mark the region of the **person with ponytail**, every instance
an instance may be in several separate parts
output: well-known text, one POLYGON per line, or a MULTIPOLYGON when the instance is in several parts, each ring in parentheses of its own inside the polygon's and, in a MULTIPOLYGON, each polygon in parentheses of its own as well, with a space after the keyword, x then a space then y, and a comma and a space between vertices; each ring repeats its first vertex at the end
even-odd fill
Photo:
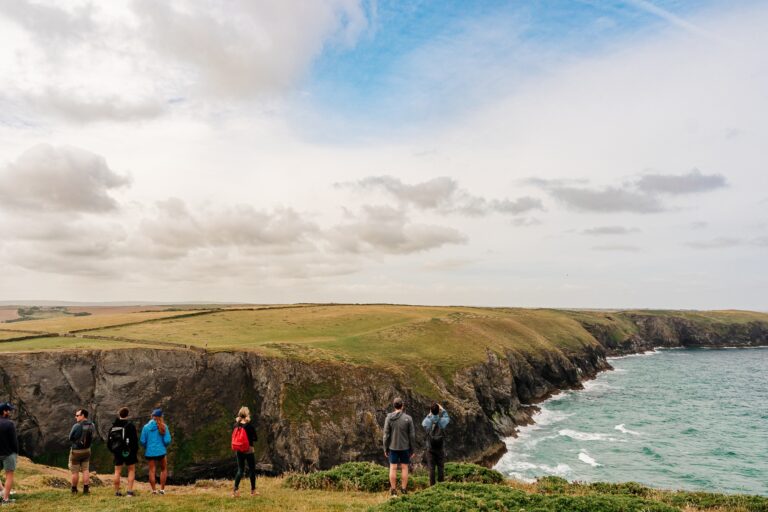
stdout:
POLYGON ((250 491, 251 496, 255 496, 260 494, 256 491, 256 476, 254 446, 257 439, 256 431, 251 421, 250 412, 248 407, 244 406, 240 408, 236 417, 232 437, 232 447, 235 452, 238 468, 234 482, 233 497, 239 497, 239 484, 245 473, 245 466, 247 461, 249 467, 250 491))
POLYGON ((152 412, 150 421, 145 424, 141 432, 140 443, 145 451, 144 455, 148 462, 149 468, 149 482, 153 494, 165 494, 164 489, 167 477, 167 448, 171 443, 171 437, 170 430, 164 422, 162 409, 158 408, 152 412), (155 480, 156 470, 156 464, 160 464, 160 489, 156 491, 156 484, 155 480))

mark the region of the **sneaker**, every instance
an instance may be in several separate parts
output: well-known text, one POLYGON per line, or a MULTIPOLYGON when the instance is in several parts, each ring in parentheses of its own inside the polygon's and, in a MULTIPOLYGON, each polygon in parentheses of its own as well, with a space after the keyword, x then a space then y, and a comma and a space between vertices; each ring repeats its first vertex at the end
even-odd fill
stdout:
POLYGON ((126 493, 126 497, 129 498, 131 498, 135 496, 134 491, 127 491, 126 493))
POLYGON ((165 495, 165 490, 163 489, 161 489, 157 492, 161 495, 165 495))
POLYGON ((407 495, 408 493, 407 489, 403 488, 401 488, 401 491, 400 491, 402 495, 407 495))
POLYGON ((255 490, 251 490, 250 494, 252 497, 255 496, 260 496, 260 492, 254 489, 255 490))
POLYGON ((392 488, 390 490, 390 496, 394 497, 397 496, 397 492, 396 489, 392 488))
POLYGON ((4 505, 10 505, 14 503, 16 499, 10 498, 8 500, 2 499, 1 504, 4 505))
POLYGON ((71 487, 71 492, 74 496, 75 495, 78 493, 78 489, 75 487, 71 487))
POLYGON ((116 491, 115 494, 116 497, 121 497, 123 496, 121 492, 120 491, 116 491))
POLYGON ((156 495, 158 494, 157 490, 152 490, 151 494, 156 495))

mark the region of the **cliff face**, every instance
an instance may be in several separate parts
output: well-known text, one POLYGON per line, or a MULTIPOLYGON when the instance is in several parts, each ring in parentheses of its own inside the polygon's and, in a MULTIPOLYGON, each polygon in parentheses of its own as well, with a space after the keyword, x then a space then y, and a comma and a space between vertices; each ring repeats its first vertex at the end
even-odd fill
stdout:
MULTIPOLYGON (((432 399, 403 386, 398 376, 368 368, 322 363, 311 364, 280 358, 267 358, 251 353, 202 353, 197 351, 141 349, 126 350, 8 354, 0 355, 0 376, 6 392, 18 406, 18 425, 22 452, 36 459, 61 463, 68 450, 67 437, 76 408, 88 408, 103 440, 119 407, 128 406, 140 427, 154 407, 162 404, 174 438, 170 458, 175 478, 193 478, 205 475, 228 474, 231 468, 230 429, 236 411, 243 404, 249 405, 256 422, 259 439, 256 450, 263 469, 276 471, 324 468, 350 460, 383 461, 381 438, 387 407, 396 396, 402 396, 415 420, 420 422, 432 399)), ((578 386, 581 378, 607 367, 600 351, 585 357, 566 357, 557 351, 532 357, 512 352, 505 357, 489 353, 487 362, 461 371, 450 385, 436 380, 453 421, 449 449, 451 457, 484 460, 504 450, 498 434, 511 435, 516 425, 530 421, 530 411, 521 405, 540 399, 560 388, 578 386)), ((109 459, 100 442, 95 443, 96 457, 108 469, 109 459)), ((424 434, 417 428, 420 443, 424 434)))
MULTIPOLYGON (((324 469, 346 461, 367 460, 384 462, 381 443, 383 422, 394 396, 404 397, 407 411, 419 424, 434 397, 414 391, 397 373, 339 363, 318 362, 312 363, 242 352, 207 353, 203 351, 134 348, 121 350, 0 354, 0 377, 5 393, 18 407, 18 424, 22 452, 39 460, 64 464, 68 450, 67 436, 73 422, 73 410, 82 407, 89 410, 103 440, 119 407, 128 406, 140 428, 153 408, 162 404, 174 438, 169 458, 173 478, 181 479, 232 474, 233 459, 229 444, 233 417, 242 404, 250 406, 259 437, 256 447, 257 459, 265 471, 324 469)), ((583 324, 596 341, 571 350, 509 351, 503 355, 489 351, 485 362, 459 371, 449 383, 434 375, 430 382, 452 416, 452 426, 448 433, 449 458, 491 462, 505 450, 500 437, 514 435, 516 427, 531 422, 535 403, 562 389, 579 387, 582 381, 610 368, 605 356, 637 352, 658 347, 699 346, 751 346, 768 344, 768 323, 703 326, 685 319, 626 314, 636 328, 627 336, 604 324, 583 324)), ((101 472, 112 470, 103 442, 95 443, 96 465, 101 472)), ((416 429, 419 444, 425 440, 420 428, 416 429)))
POLYGON ((753 347, 768 345, 768 325, 764 322, 753 322, 735 323, 695 321, 684 317, 648 315, 633 313, 621 314, 634 325, 636 332, 624 334, 616 330, 616 326, 584 322, 583 326, 601 343, 609 356, 643 352, 657 348, 681 348, 753 347))

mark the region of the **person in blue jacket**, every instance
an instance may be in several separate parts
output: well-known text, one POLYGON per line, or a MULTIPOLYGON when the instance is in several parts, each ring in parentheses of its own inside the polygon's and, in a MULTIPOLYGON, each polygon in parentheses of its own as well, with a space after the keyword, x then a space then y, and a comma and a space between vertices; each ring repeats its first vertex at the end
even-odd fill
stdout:
POLYGON ((439 403, 433 402, 430 409, 430 413, 425 417, 422 423, 427 435, 426 455, 430 478, 430 485, 435 485, 435 471, 437 468, 437 481, 444 482, 445 448, 444 444, 445 436, 444 430, 450 422, 448 414, 439 403))
POLYGON ((170 430, 164 422, 162 409, 158 408, 153 411, 151 420, 145 424, 142 430, 140 438, 140 443, 144 450, 144 455, 148 462, 149 468, 149 474, 148 476, 152 494, 165 494, 164 489, 167 477, 167 448, 171 443, 171 437, 170 430), (157 492, 155 483, 156 467, 158 462, 160 466, 160 488, 157 492))

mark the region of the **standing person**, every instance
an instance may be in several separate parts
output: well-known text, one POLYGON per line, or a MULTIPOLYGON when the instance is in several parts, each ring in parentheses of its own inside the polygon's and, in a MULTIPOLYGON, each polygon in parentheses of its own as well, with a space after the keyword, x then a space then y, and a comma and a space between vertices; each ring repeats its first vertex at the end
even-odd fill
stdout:
POLYGON ((257 439, 256 431, 251 422, 250 412, 248 407, 243 406, 240 409, 236 418, 232 436, 232 447, 236 454, 238 469, 235 478, 232 496, 239 497, 239 484, 245 472, 245 465, 247 460, 249 468, 249 474, 251 489, 251 497, 259 494, 256 490, 256 483, 255 463, 254 444, 257 439))
POLYGON ((425 417, 422 423, 427 435, 427 444, 426 449, 430 480, 430 486, 435 485, 435 471, 437 468, 437 481, 444 482, 444 466, 445 462, 444 431, 450 420, 448 414, 439 403, 433 402, 430 409, 430 413, 425 417))
POLYGON ((162 409, 158 408, 151 413, 152 418, 143 428, 141 433, 140 442, 145 451, 145 458, 147 459, 149 467, 149 474, 148 476, 152 494, 165 494, 164 489, 167 477, 167 448, 171 443, 171 436, 169 428, 164 422, 162 409), (155 479, 157 462, 160 466, 160 488, 157 492, 155 479))
POLYGON ((69 437, 71 444, 71 448, 69 458, 69 468, 72 474, 71 481, 71 490, 72 494, 77 494, 78 490, 79 472, 82 471, 83 475, 83 494, 89 494, 89 465, 91 454, 91 446, 94 434, 95 428, 93 424, 88 418, 88 411, 84 409, 78 409, 75 413, 75 418, 76 422, 72 428, 69 437))
POLYGON ((387 415, 384 426, 383 442, 385 454, 389 460, 390 468, 389 474, 390 486, 390 494, 396 496, 397 468, 399 464, 401 468, 402 482, 401 493, 406 494, 407 488, 410 457, 416 445, 414 424, 410 415, 404 413, 404 404, 402 398, 394 398, 393 405, 395 410, 387 415))
POLYGON ((14 422, 10 420, 10 414, 15 408, 10 402, 0 403, 0 463, 6 474, 6 481, 3 489, 2 504, 11 504, 14 500, 10 499, 10 494, 14 478, 14 472, 16 468, 18 451, 18 441, 14 422))
POLYGON ((133 487, 135 478, 135 465, 137 461, 138 449, 139 444, 137 431, 135 425, 127 419, 129 414, 128 408, 124 407, 118 411, 118 416, 113 423, 108 436, 108 447, 113 454, 114 458, 114 488, 116 496, 121 496, 120 487, 121 473, 123 464, 127 467, 127 486, 126 497, 134 497, 133 487))

